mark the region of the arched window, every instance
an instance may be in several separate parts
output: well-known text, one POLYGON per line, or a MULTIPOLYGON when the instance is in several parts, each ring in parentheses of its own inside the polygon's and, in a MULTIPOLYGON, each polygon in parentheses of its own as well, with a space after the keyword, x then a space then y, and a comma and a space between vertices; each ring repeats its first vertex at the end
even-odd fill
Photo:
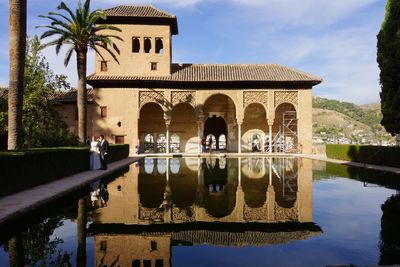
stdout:
POLYGON ((139 53, 140 51, 140 41, 138 37, 133 37, 132 40, 132 52, 135 53, 139 53))
POLYGON ((144 52, 146 53, 150 53, 151 51, 151 45, 152 47, 151 43, 151 39, 149 38, 145 38, 144 41, 144 52))
POLYGON ((155 53, 158 54, 163 54, 163 43, 162 38, 156 38, 156 42, 155 45, 156 45, 155 49, 155 53))
POLYGON ((171 158, 170 163, 170 169, 171 173, 176 174, 180 173, 179 172, 180 166, 180 160, 177 158, 171 158))
POLYGON ((144 138, 144 151, 145 153, 154 152, 154 138, 152 134, 146 134, 144 138))
POLYGON ((252 151, 255 152, 260 152, 262 148, 262 140, 260 135, 258 134, 254 134, 252 138, 252 151))
POLYGON ((176 134, 172 134, 170 138, 170 152, 175 153, 176 153, 180 151, 180 139, 178 135, 176 134))
POLYGON ((164 153, 166 152, 166 136, 163 134, 159 134, 157 140, 157 152, 164 153))
POLYGON ((218 139, 219 149, 224 150, 226 149, 226 136, 225 134, 221 134, 218 139))
POLYGON ((144 163, 144 165, 145 173, 150 174, 152 174, 154 169, 154 159, 150 158, 145 158, 144 163))
POLYGON ((159 174, 165 174, 166 170, 166 159, 164 158, 158 158, 157 161, 157 170, 159 174))
POLYGON ((208 136, 207 134, 206 141, 206 145, 207 149, 216 149, 216 139, 214 135, 210 134, 208 136))

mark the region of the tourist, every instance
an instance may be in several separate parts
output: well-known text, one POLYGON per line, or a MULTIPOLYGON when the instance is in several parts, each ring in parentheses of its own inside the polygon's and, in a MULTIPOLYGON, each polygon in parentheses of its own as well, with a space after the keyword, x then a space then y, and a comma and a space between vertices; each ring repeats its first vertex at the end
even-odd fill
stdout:
POLYGON ((203 152, 204 153, 206 149, 206 139, 203 137, 202 137, 200 142, 201 148, 201 152, 203 152))
POLYGON ((106 207, 107 205, 107 203, 109 199, 109 191, 108 193, 107 185, 106 184, 102 184, 100 187, 100 193, 99 191, 100 201, 101 207, 106 207))
POLYGON ((211 135, 208 140, 209 153, 210 153, 211 155, 212 151, 213 140, 211 135))
POLYGON ((102 165, 100 155, 100 146, 98 140, 97 142, 94 136, 93 136, 91 141, 90 144, 90 169, 93 170, 98 170, 102 168, 102 165))
POLYGON ((104 170, 108 169, 107 168, 107 163, 108 147, 108 142, 104 137, 104 135, 100 135, 100 140, 99 144, 100 156, 102 168, 104 170))

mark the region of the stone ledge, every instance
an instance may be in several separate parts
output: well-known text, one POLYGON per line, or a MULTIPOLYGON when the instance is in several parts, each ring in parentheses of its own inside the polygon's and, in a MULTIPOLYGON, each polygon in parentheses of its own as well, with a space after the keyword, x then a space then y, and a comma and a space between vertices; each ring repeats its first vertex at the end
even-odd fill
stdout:
POLYGON ((113 173, 126 167, 140 159, 142 157, 130 157, 119 161, 108 164, 108 170, 101 170, 87 171, 68 176, 58 180, 26 190, 1 198, 0 199, 0 226, 24 214, 40 207, 50 202, 58 199, 82 188, 97 180, 110 175, 113 173))

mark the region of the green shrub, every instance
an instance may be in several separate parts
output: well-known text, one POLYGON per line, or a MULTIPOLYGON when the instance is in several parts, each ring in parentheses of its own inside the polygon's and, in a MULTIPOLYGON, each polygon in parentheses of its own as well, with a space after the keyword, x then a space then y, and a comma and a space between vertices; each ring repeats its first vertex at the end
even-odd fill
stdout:
POLYGON ((118 161, 128 157, 129 155, 129 145, 127 144, 119 144, 115 145, 110 145, 108 151, 108 155, 107 162, 111 163, 112 162, 118 161))
POLYGON ((336 145, 328 144, 326 147, 326 153, 328 158, 350 161, 356 162, 363 163, 396 167, 400 167, 400 147, 392 147, 374 146, 352 145, 336 145))
MULTIPOLYGON (((56 180, 60 178, 88 170, 90 166, 89 159, 89 149, 86 147, 66 147, 64 148, 45 148, 16 151, 0 152, 1 188, 0 193, 0 197, 46 183, 56 180)), ((109 145, 108 161, 109 163, 120 160, 127 157, 129 153, 129 145, 109 145)))

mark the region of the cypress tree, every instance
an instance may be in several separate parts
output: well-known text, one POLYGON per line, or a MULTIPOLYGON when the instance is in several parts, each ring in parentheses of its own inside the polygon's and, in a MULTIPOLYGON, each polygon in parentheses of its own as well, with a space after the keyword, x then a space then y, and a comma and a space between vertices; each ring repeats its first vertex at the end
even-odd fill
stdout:
POLYGON ((386 14, 379 33, 377 37, 377 60, 380 70, 380 77, 381 91, 380 95, 381 99, 381 108, 383 116, 381 123, 390 134, 397 135, 397 140, 398 146, 400 141, 399 136, 400 138, 400 0, 387 0, 386 9, 386 14))

